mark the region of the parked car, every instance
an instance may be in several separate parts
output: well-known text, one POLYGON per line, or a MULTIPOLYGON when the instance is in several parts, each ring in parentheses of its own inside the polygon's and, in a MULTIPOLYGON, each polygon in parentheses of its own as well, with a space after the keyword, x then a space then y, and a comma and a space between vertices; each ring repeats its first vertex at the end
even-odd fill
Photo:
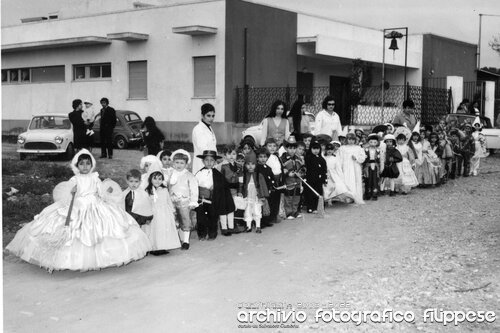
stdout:
MULTIPOLYGON (((490 119, 486 117, 480 117, 481 122, 483 126, 482 132, 486 138, 486 147, 491 150, 500 149, 500 129, 494 128, 492 127, 490 119)), ((466 122, 472 125, 476 117, 475 115, 463 114, 458 114, 454 113, 446 115, 446 122, 448 123, 453 120, 456 120, 459 127, 462 126, 466 122)))
POLYGON ((74 147, 72 126, 67 114, 49 113, 51 114, 45 114, 33 116, 29 124, 27 131, 20 134, 17 139, 18 148, 17 151, 21 160, 24 160, 28 154, 45 155, 61 155, 70 160, 74 154, 74 147))
MULTIPOLYGON (((130 145, 137 145, 143 140, 140 132, 143 122, 139 115, 135 111, 120 110, 116 110, 117 122, 113 134, 113 142, 116 147, 120 149, 126 148, 130 145)), ((93 136, 94 144, 100 144, 100 115, 98 114, 95 119, 93 130, 95 133, 93 136)))
MULTIPOLYGON (((260 143, 262 131, 262 125, 263 121, 258 125, 257 125, 250 127, 242 132, 242 138, 245 139, 253 140, 253 141, 256 146, 260 146, 260 143)), ((314 113, 306 112, 304 116, 308 117, 310 125, 311 131, 313 131, 315 126, 315 117, 314 113)))

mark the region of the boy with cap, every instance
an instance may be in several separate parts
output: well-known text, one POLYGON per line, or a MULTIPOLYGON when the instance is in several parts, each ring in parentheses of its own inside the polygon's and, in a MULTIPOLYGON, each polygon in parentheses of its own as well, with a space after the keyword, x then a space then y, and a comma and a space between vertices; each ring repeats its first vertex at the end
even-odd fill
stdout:
POLYGON ((216 151, 206 150, 200 155, 195 156, 203 160, 204 167, 197 172, 195 177, 198 182, 199 196, 199 205, 196 210, 197 212, 197 232, 200 240, 205 240, 208 235, 208 240, 215 240, 217 233, 219 215, 227 215, 235 210, 234 202, 228 185, 226 179, 218 170, 214 168, 217 159, 221 158, 216 151))
MULTIPOLYGON (((278 146, 274 138, 268 138, 266 142, 266 148, 269 153, 269 156, 265 164, 270 167, 273 174, 274 180, 274 186, 279 187, 282 182, 282 164, 277 154, 277 150, 278 146)), ((269 219, 271 223, 279 223, 279 216, 278 218, 280 202, 281 194, 279 190, 271 191, 269 199, 270 211, 269 219)))
POLYGON ((366 158, 364 162, 364 169, 365 187, 364 200, 372 199, 374 201, 378 199, 379 183, 381 152, 378 147, 379 143, 379 136, 375 133, 371 133, 368 137, 368 146, 369 147, 365 148, 366 158))
POLYGON ((297 143, 289 138, 289 140, 285 143, 286 151, 281 157, 281 161, 283 166, 284 182, 286 187, 285 191, 284 206, 287 219, 292 219, 302 217, 298 210, 298 206, 300 198, 301 181, 297 177, 303 168, 303 164, 296 154, 297 143))
POLYGON ((475 151, 475 141, 472 135, 473 129, 472 124, 466 123, 462 126, 464 126, 465 137, 462 142, 463 169, 464 169, 463 173, 463 177, 468 177, 470 174, 471 160, 474 155, 475 151))
POLYGON ((271 216, 270 201, 272 196, 274 192, 278 192, 275 188, 276 185, 274 175, 271 168, 266 164, 270 155, 266 148, 260 148, 256 150, 257 159, 257 163, 256 172, 263 176, 269 193, 267 200, 269 205, 269 214, 263 216, 261 224, 262 228, 273 226, 272 225, 274 217, 271 216))

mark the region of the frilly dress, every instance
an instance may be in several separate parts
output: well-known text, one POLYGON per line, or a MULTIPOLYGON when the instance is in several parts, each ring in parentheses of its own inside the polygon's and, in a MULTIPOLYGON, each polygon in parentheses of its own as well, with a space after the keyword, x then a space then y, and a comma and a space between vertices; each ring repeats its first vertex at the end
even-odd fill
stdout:
POLYGON ((401 154, 403 159, 402 162, 398 163, 397 164, 399 171, 399 176, 397 180, 396 179, 396 184, 404 187, 407 192, 411 187, 415 187, 419 185, 418 181, 414 172, 411 165, 409 148, 406 143, 402 145, 397 145, 396 148, 401 154))
POLYGON ((328 183, 324 186, 323 190, 324 194, 324 198, 327 200, 331 199, 335 201, 348 202, 363 203, 362 197, 356 197, 350 192, 345 184, 344 179, 344 175, 342 171, 340 158, 337 154, 337 156, 325 156, 327 167, 327 171, 328 183))
POLYGON ((13 240, 7 245, 7 249, 27 262, 41 266, 49 270, 78 270, 82 271, 97 270, 107 267, 123 265, 135 260, 143 258, 152 247, 146 235, 132 217, 116 204, 102 200, 107 194, 103 188, 97 172, 92 172, 87 174, 77 174, 68 181, 73 186, 77 186, 69 227, 69 239, 59 246, 55 246, 47 242, 47 238, 58 234, 64 227, 69 208, 70 201, 67 197, 55 202, 46 208, 29 223, 19 230, 13 240))

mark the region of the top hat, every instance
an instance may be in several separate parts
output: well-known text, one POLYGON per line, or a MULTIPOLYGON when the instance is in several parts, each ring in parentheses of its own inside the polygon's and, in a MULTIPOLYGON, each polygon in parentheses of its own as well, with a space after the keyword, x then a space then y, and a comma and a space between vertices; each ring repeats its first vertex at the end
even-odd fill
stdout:
POLYGON ((222 157, 217 155, 217 152, 212 150, 204 150, 202 154, 200 155, 196 155, 197 158, 205 159, 203 158, 208 157, 212 157, 217 160, 217 159, 221 159, 222 157))

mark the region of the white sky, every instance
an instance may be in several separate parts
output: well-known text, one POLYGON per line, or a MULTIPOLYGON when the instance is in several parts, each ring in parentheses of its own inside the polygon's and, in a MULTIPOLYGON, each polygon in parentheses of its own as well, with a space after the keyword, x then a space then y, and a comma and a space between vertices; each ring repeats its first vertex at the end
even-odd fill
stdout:
MULTIPOLYGON (((319 15, 341 21, 377 29, 397 27, 409 27, 409 33, 431 33, 476 44, 479 38, 479 14, 494 14, 499 16, 495 17, 483 16, 481 39, 481 67, 488 66, 500 68, 500 56, 488 47, 488 41, 495 35, 500 33, 500 4, 500 0, 246 0, 253 2, 319 15)), ((18 24, 21 17, 25 17, 45 15, 50 12, 57 11, 62 6, 75 0, 1 0, 2 17, 2 25, 18 24)))

